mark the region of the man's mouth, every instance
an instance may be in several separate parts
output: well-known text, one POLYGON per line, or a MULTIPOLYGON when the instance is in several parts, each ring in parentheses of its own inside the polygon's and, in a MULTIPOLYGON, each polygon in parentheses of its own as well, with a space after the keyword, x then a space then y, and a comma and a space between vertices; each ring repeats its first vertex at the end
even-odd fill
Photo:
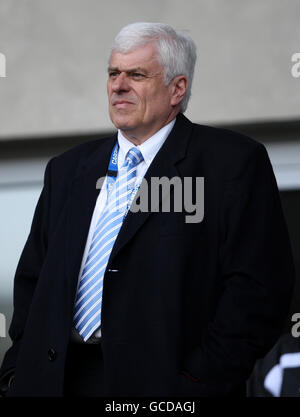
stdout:
POLYGON ((134 104, 134 103, 131 102, 126 100, 117 100, 112 102, 113 106, 114 106, 118 109, 121 109, 126 108, 134 104))

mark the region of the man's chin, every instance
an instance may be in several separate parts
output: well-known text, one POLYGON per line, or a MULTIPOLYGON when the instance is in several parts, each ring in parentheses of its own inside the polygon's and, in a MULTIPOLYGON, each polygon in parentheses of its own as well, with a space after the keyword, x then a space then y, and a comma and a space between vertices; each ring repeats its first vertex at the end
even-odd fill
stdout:
POLYGON ((128 120, 124 118, 113 118, 111 119, 116 128, 122 130, 126 131, 130 131, 130 130, 134 129, 134 124, 128 120))

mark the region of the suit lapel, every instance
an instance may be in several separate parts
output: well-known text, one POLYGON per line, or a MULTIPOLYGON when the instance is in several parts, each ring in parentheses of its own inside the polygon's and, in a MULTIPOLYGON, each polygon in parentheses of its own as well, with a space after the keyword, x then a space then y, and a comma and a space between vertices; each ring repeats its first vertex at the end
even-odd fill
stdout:
MULTIPOLYGON (((192 131, 193 125, 187 118, 181 114, 178 114, 174 127, 166 140, 152 162, 144 177, 148 184, 149 194, 148 202, 150 199, 150 185, 152 177, 164 177, 171 178, 178 175, 178 171, 176 168, 175 164, 184 158, 190 135, 192 131)), ((151 214, 150 211, 146 212, 140 212, 134 213, 129 211, 125 219, 115 243, 110 257, 108 267, 112 263, 114 258, 124 245, 126 245, 135 234, 142 226, 151 214)), ((135 199, 137 199, 139 195, 137 192, 135 199)))

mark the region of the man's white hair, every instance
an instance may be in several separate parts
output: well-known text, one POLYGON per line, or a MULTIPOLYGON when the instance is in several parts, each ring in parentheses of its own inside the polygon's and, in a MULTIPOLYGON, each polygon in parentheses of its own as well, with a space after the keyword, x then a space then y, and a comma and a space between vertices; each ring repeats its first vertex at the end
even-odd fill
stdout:
POLYGON ((164 70, 164 81, 167 86, 173 78, 179 75, 185 75, 188 81, 188 85, 186 93, 180 104, 180 109, 182 113, 186 110, 191 93, 191 89, 196 59, 196 47, 194 42, 189 36, 182 32, 174 30, 170 25, 161 23, 137 22, 126 26, 119 32, 114 41, 111 52, 116 52, 125 53, 151 42, 157 47, 159 63, 161 64, 164 70))

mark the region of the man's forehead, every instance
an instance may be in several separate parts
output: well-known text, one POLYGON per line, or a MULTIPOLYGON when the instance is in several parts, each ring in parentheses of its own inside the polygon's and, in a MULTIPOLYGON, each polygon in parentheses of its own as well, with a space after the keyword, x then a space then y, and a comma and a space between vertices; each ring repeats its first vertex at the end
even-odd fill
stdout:
POLYGON ((124 70, 141 69, 147 70, 150 67, 156 66, 160 66, 158 59, 158 55, 156 49, 150 44, 148 44, 143 47, 139 47, 130 51, 126 53, 116 52, 118 51, 112 52, 110 59, 109 66, 111 68, 115 68, 124 70))
POLYGON ((109 66, 108 69, 108 71, 112 71, 127 72, 148 72, 148 69, 144 67, 130 67, 126 68, 115 66, 109 66))

